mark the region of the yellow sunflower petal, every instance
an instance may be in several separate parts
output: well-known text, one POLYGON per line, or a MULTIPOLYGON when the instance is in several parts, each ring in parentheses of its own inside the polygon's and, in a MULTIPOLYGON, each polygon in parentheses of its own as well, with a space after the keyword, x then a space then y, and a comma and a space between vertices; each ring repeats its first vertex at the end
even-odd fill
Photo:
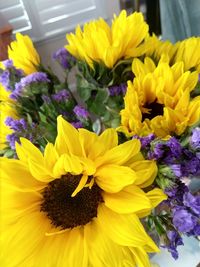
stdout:
POLYGON ((96 166, 101 166, 105 164, 116 164, 121 165, 125 163, 131 158, 135 155, 140 151, 140 141, 135 139, 136 140, 131 140, 126 142, 111 149, 106 152, 103 157, 101 157, 97 158, 96 162, 96 166))
POLYGON ((135 248, 131 248, 131 251, 134 255, 136 264, 141 267, 151 267, 151 266, 148 255, 143 248, 139 247, 135 248))
POLYGON ((136 173, 128 167, 115 165, 107 165, 103 167, 102 167, 96 171, 95 176, 95 180, 99 187, 103 189, 104 191, 112 193, 121 191, 124 187, 133 183, 137 178, 136 173))
POLYGON ((1 168, 1 178, 4 178, 9 180, 11 184, 13 184, 19 189, 17 190, 25 191, 29 191, 38 190, 44 188, 45 185, 46 187, 46 183, 42 183, 31 175, 26 165, 19 161, 14 159, 0 158, 1 168))
POLYGON ((136 180, 134 184, 137 185, 138 185, 142 188, 149 186, 154 180, 157 174, 157 166, 155 162, 150 160, 144 160, 142 161, 137 161, 131 164, 131 168, 136 172, 138 178, 136 180))
POLYGON ((59 116, 57 120, 58 135, 57 136, 55 144, 57 150, 59 154, 63 154, 67 153, 75 155, 84 156, 83 153, 82 149, 80 144, 78 131, 69 123, 62 118, 62 116, 59 116))
POLYGON ((109 193, 103 193, 104 203, 105 201, 105 206, 106 206, 116 212, 122 214, 134 213, 138 211, 144 211, 149 210, 152 208, 150 200, 148 198, 142 190, 136 186, 132 185, 126 187, 121 191, 115 194, 109 193))
POLYGON ((103 231, 104 232, 115 242, 120 245, 125 246, 130 246, 137 247, 147 245, 151 246, 155 251, 159 251, 157 247, 151 239, 146 233, 142 225, 139 220, 135 214, 124 215, 118 214, 109 209, 103 205, 101 205, 98 210, 99 215, 98 219, 103 231))

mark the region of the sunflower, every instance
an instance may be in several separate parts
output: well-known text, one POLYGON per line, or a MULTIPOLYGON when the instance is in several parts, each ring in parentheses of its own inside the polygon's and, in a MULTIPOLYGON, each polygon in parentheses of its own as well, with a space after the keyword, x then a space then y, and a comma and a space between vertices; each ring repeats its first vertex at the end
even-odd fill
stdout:
POLYGON ((156 176, 157 170, 155 162, 144 160, 140 152, 140 141, 132 140, 119 145, 116 131, 112 129, 107 129, 99 136, 84 129, 77 130, 60 116, 58 120, 58 133, 55 144, 48 143, 43 153, 25 138, 21 138, 21 145, 16 144, 16 150, 19 159, 11 159, 1 158, 2 168, 2 228, 1 266, 14 267, 18 266, 23 267, 31 266, 44 267, 97 267, 106 266, 110 267, 131 266, 150 267, 147 252, 157 252, 158 248, 144 230, 139 218, 145 216, 166 197, 161 190, 156 188, 146 193, 141 189, 150 185, 156 176))
POLYGON ((150 57, 156 62, 158 63, 162 56, 165 55, 168 57, 168 61, 171 63, 174 59, 175 54, 177 51, 179 45, 179 41, 175 44, 171 43, 169 40, 165 40, 165 41, 159 39, 157 36, 153 35, 154 36, 148 36, 145 40, 145 44, 150 48, 145 52, 145 56, 150 57))
POLYGON ((92 68, 93 64, 93 61, 98 62, 103 62, 108 68, 112 68, 115 63, 120 59, 125 58, 129 58, 139 56, 145 52, 144 47, 142 43, 148 34, 148 25, 144 21, 142 13, 136 13, 136 12, 129 16, 128 17, 125 10, 123 10, 118 17, 114 16, 111 27, 101 18, 98 20, 87 23, 84 27, 83 32, 80 27, 81 26, 77 26, 75 34, 71 33, 66 36, 69 44, 65 48, 75 57, 81 60, 86 61, 92 68))
POLYGON ((179 135, 183 133, 187 126, 191 126, 199 120, 200 116, 200 96, 190 99, 190 94, 195 88, 198 78, 198 73, 196 72, 184 71, 184 62, 178 62, 171 67, 170 68, 167 57, 163 55, 157 67, 155 64, 150 58, 146 57, 143 64, 139 59, 133 60, 132 69, 135 75, 134 82, 128 81, 128 85, 127 92, 124 99, 125 107, 121 112, 121 125, 118 130, 124 132, 127 136, 132 136, 135 134, 143 136, 153 133, 160 137, 164 137, 172 133, 179 135))
POLYGON ((23 35, 17 32, 16 37, 16 41, 11 42, 10 46, 8 49, 8 53, 9 59, 12 59, 15 67, 23 70, 26 75, 30 74, 38 71, 38 68, 37 68, 40 63, 40 58, 36 50, 33 45, 32 41, 31 40, 27 35, 23 35))
POLYGON ((179 43, 178 46, 177 52, 175 57, 174 62, 183 61, 184 63, 185 70, 197 70, 199 74, 200 72, 200 52, 199 54, 200 48, 200 37, 191 37, 179 43))

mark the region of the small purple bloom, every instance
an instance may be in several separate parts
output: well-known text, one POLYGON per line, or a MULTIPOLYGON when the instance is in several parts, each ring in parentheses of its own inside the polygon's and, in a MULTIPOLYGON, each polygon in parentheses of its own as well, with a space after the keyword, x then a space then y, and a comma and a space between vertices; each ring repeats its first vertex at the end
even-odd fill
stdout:
POLYGON ((192 148, 192 149, 196 150, 200 149, 200 128, 198 127, 194 129, 193 129, 191 138, 190 139, 190 144, 192 148))
POLYGON ((50 82, 50 80, 48 78, 46 73, 40 72, 35 72, 21 79, 20 82, 19 82, 15 84, 15 89, 10 96, 10 98, 15 99, 16 99, 22 94, 23 90, 26 86, 28 86, 33 83, 50 82))
POLYGON ((33 73, 23 78, 22 78, 20 82, 23 87, 24 87, 32 83, 45 82, 50 82, 50 80, 48 78, 46 73, 40 72, 37 72, 33 73))
POLYGON ((13 61, 10 59, 9 59, 2 61, 2 62, 5 68, 9 68, 13 67, 13 61))
POLYGON ((26 129, 27 128, 27 124, 25 120, 23 118, 18 120, 16 120, 10 117, 7 117, 5 121, 5 124, 11 128, 13 130, 17 132, 17 131, 21 131, 26 129))
POLYGON ((126 84, 122 84, 118 85, 110 86, 109 89, 108 87, 110 96, 117 96, 123 94, 121 95, 125 95, 127 88, 126 84))
POLYGON ((179 164, 171 164, 170 167, 175 175, 175 176, 180 178, 182 176, 181 165, 179 164))
POLYGON ((72 125, 76 128, 83 128, 82 122, 78 121, 76 122, 71 122, 72 125))
POLYGON ((69 99, 70 97, 70 96, 69 92, 65 89, 64 89, 60 91, 55 94, 52 95, 52 99, 56 101, 57 102, 61 102, 69 99))
POLYGON ((162 143, 156 143, 153 150, 154 151, 150 151, 149 156, 150 159, 154 159, 158 160, 162 158, 164 154, 165 150, 164 149, 165 145, 162 143))
POLYGON ((10 86, 10 72, 8 70, 4 70, 0 75, 0 82, 7 91, 11 91, 12 89, 10 86))
POLYGON ((18 136, 14 133, 10 134, 6 136, 6 140, 7 140, 11 148, 11 149, 15 149, 15 142, 19 140, 18 136))
POLYGON ((175 207, 175 209, 173 211, 173 223, 174 225, 180 232, 185 233, 190 232, 194 227, 197 223, 197 219, 189 212, 185 209, 181 207, 175 207))
POLYGON ((185 206, 191 208, 191 209, 195 214, 200 216, 200 196, 194 196, 189 192, 188 192, 184 194, 183 198, 183 202, 185 206))
POLYGON ((170 138, 167 142, 167 145, 170 149, 172 154, 175 158, 179 158, 182 152, 181 144, 179 142, 175 137, 170 138))
POLYGON ((149 148, 148 147, 155 138, 155 135, 153 134, 149 134, 148 136, 142 137, 136 136, 138 135, 133 136, 133 139, 135 139, 135 138, 140 140, 141 144, 141 147, 145 149, 145 148, 149 148))
POLYGON ((193 229, 190 233, 191 235, 196 236, 200 236, 200 223, 198 223, 193 229))
POLYGON ((169 244, 170 245, 166 246, 174 259, 177 259, 178 257, 177 245, 178 246, 183 245, 183 242, 181 237, 176 231, 172 230, 167 232, 167 236, 169 240, 169 244))
POLYGON ((192 156, 194 157, 189 160, 185 161, 185 163, 183 167, 183 172, 185 175, 186 176, 191 175, 189 174, 194 175, 198 175, 200 171, 200 159, 199 159, 194 155, 192 156))
POLYGON ((84 108, 78 105, 76 105, 73 110, 77 117, 83 119, 88 119, 89 115, 89 112, 84 108))
POLYGON ((58 61, 63 68, 66 69, 70 69, 73 65, 75 62, 75 58, 63 47, 56 51, 53 55, 53 59, 58 61))

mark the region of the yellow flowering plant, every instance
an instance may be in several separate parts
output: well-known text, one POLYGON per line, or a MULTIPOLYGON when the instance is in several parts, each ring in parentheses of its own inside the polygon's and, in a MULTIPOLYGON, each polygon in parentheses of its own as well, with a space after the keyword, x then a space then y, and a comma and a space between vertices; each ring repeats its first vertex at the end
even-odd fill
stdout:
POLYGON ((149 253, 158 253, 160 245, 169 251, 176 260, 178 256, 177 246, 183 244, 182 235, 198 236, 200 227, 200 198, 192 193, 184 182, 186 176, 190 178, 200 175, 200 103, 199 56, 197 52, 200 47, 199 37, 193 37, 174 44, 169 41, 163 41, 154 35, 150 36, 147 25, 141 13, 135 13, 128 15, 123 10, 118 16, 115 15, 110 25, 102 18, 86 23, 83 27, 77 26, 75 32, 67 34, 67 45, 53 54, 53 58, 62 66, 65 74, 65 81, 60 81, 50 68, 44 67, 31 39, 18 33, 8 49, 9 59, 0 63, 0 92, 1 132, 0 136, 1 162, 1 247, 0 266, 8 267, 151 267, 149 253), (76 71, 76 92, 70 90, 69 77, 76 71))

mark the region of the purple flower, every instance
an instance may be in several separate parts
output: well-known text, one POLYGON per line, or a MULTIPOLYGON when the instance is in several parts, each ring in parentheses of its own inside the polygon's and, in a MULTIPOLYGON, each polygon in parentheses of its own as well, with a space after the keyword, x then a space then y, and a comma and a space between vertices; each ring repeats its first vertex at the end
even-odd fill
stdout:
POLYGON ((189 159, 190 160, 185 160, 185 161, 182 168, 183 169, 182 171, 184 175, 185 176, 194 175, 198 175, 200 171, 200 159, 195 156, 197 155, 193 155, 193 158, 189 159))
POLYGON ((11 91, 12 89, 10 86, 10 72, 8 70, 4 70, 0 75, 0 82, 7 91, 11 91))
POLYGON ((20 82, 19 82, 15 84, 15 89, 10 96, 10 98, 15 99, 16 99, 22 94, 23 90, 26 86, 28 86, 33 83, 50 82, 50 80, 48 78, 46 73, 40 72, 35 72, 21 79, 20 82))
POLYGON ((180 232, 185 233, 190 232, 194 227, 197 223, 197 219, 189 212, 184 208, 180 207, 175 207, 175 209, 173 211, 173 223, 174 225, 180 232))
POLYGON ((196 236, 200 236, 200 223, 198 223, 189 234, 190 235, 196 236))
POLYGON ((6 140, 7 140, 11 148, 11 149, 15 149, 15 142, 16 142, 20 139, 18 137, 15 133, 11 133, 13 134, 10 134, 6 136, 6 140))
POLYGON ((89 112, 84 108, 78 105, 76 105, 73 110, 77 117, 81 119, 88 119, 89 115, 89 112))
POLYGON ((182 176, 181 165, 179 164, 171 164, 170 167, 175 175, 175 176, 180 178, 182 176))
POLYGON ((178 246, 183 245, 183 242, 181 236, 178 234, 179 233, 173 230, 167 232, 167 236, 169 240, 169 245, 167 246, 166 247, 171 254, 174 259, 177 259, 178 257, 177 245, 178 246))
POLYGON ((194 129, 193 128, 192 135, 190 138, 190 144, 192 149, 196 150, 200 149, 200 128, 198 127, 194 129))
POLYGON ((78 121, 76 122, 71 122, 72 125, 76 128, 83 128, 82 122, 78 121))
POLYGON ((144 148, 148 148, 148 147, 155 138, 155 135, 153 134, 149 134, 149 135, 144 137, 140 137, 136 135, 133 136, 133 139, 135 139, 135 138, 140 140, 141 144, 141 147, 144 148))
POLYGON ((158 160, 162 158, 164 154, 165 150, 164 151, 165 145, 162 143, 156 143, 153 149, 153 151, 149 151, 148 156, 149 159, 154 159, 158 160))
POLYGON ((58 61, 63 68, 65 69, 69 69, 73 66, 75 62, 75 58, 63 47, 56 51, 53 55, 53 59, 58 61))
POLYGON ((167 146, 169 147, 172 154, 175 158, 179 158, 181 156, 182 150, 181 144, 179 142, 175 137, 170 138, 167 142, 167 146))
POLYGON ((16 120, 10 117, 7 117, 5 121, 5 124, 11 128, 12 130, 17 131, 21 131, 27 129, 27 125, 26 121, 22 118, 23 119, 16 120))
POLYGON ((195 214, 200 216, 200 196, 194 196, 189 192, 188 192, 184 194, 183 198, 183 202, 185 206, 191 208, 191 209, 195 214))
POLYGON ((180 180, 176 180, 174 186, 170 187, 172 188, 167 188, 165 189, 165 193, 169 196, 168 201, 172 207, 177 204, 182 205, 183 201, 183 195, 189 191, 188 187, 182 182, 180 180))
POLYGON ((52 99, 56 101, 57 102, 61 102, 66 100, 69 99, 70 95, 68 91, 65 89, 64 89, 60 91, 55 94, 52 95, 52 99))
POLYGON ((9 59, 2 61, 2 62, 5 68, 9 68, 13 67, 13 61, 10 59, 9 59))
POLYGON ((15 84, 15 88, 13 92, 11 93, 9 97, 14 100, 16 100, 21 94, 23 90, 23 88, 20 82, 19 82, 15 84))
POLYGON ((24 87, 32 83, 45 82, 50 82, 50 80, 48 78, 46 73, 40 72, 37 72, 33 73, 21 79, 20 84, 21 82, 22 87, 24 87))
POLYGON ((117 96, 123 94, 121 95, 125 95, 127 88, 126 84, 122 84, 118 85, 115 85, 108 88, 109 90, 110 97, 111 96, 117 96))

